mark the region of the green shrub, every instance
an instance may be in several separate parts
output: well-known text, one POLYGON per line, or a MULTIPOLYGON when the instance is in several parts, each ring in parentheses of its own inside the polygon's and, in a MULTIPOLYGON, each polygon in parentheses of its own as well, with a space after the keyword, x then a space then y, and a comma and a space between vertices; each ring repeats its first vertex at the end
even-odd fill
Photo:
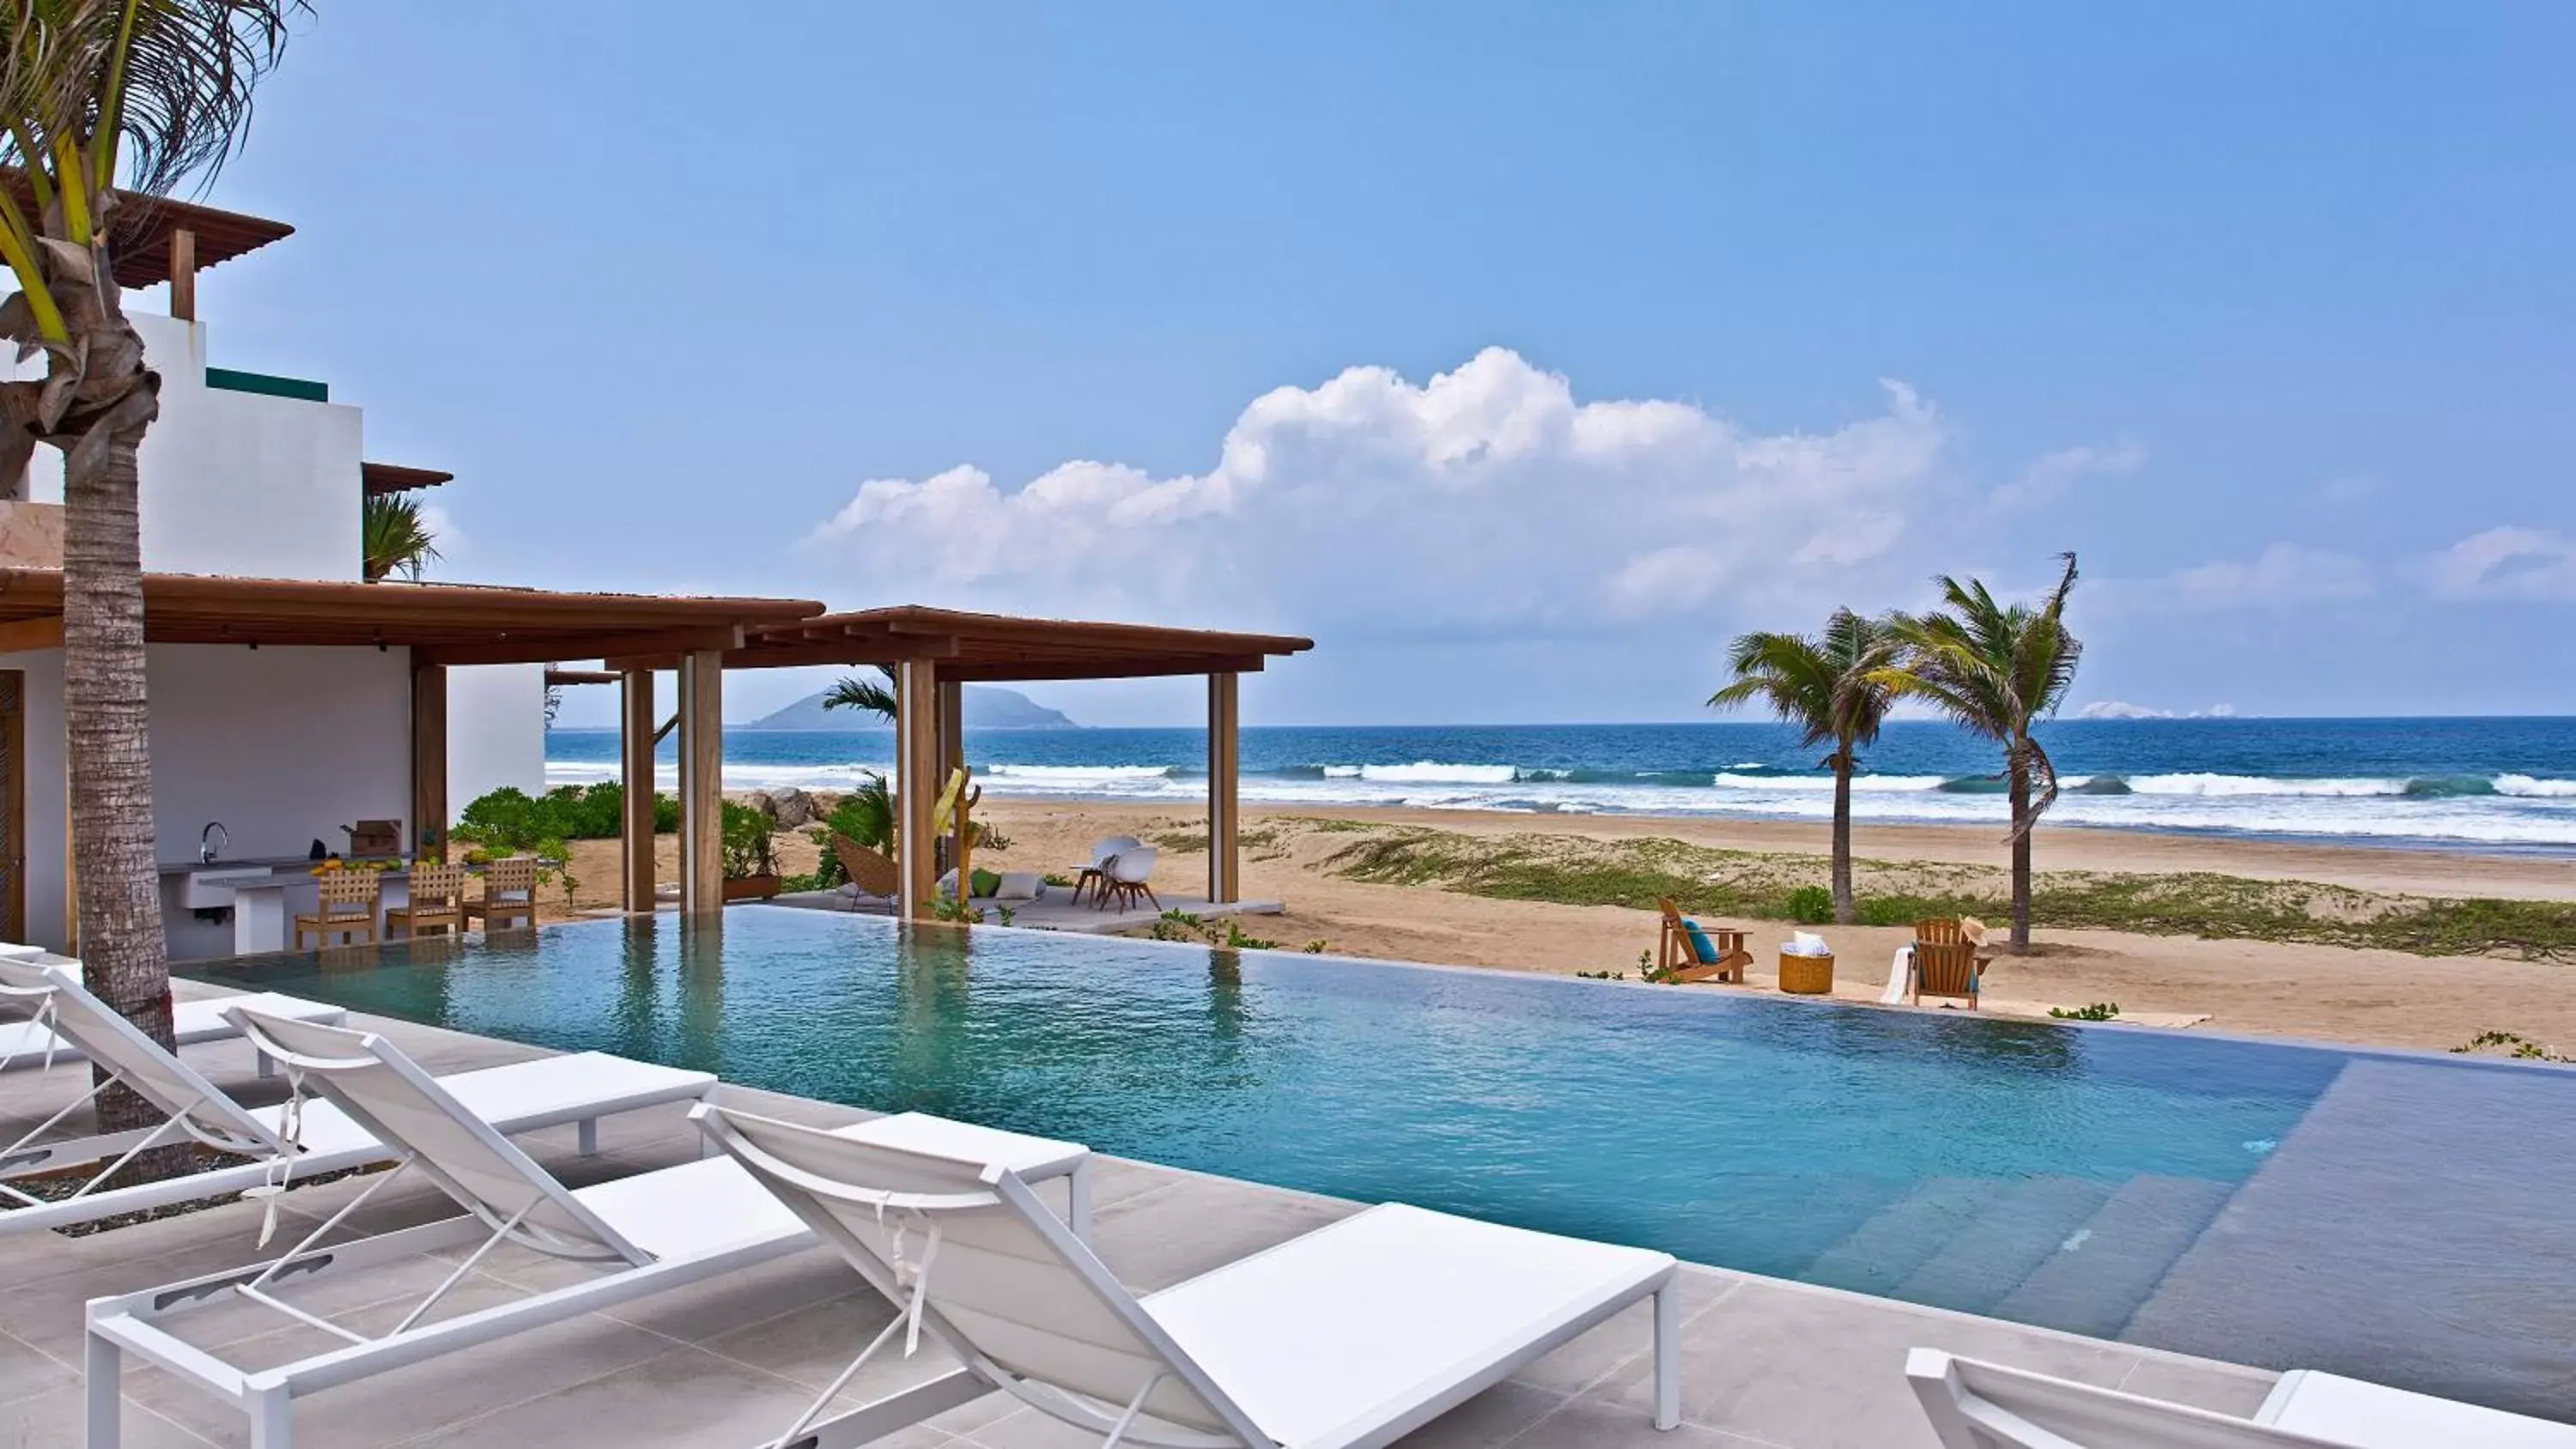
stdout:
MULTIPOLYGON (((563 786, 534 797, 514 787, 501 787, 471 802, 461 814, 452 838, 506 852, 533 852, 543 842, 620 837, 623 830, 623 790, 619 783, 604 782, 586 786, 563 786)), ((655 828, 658 834, 679 829, 679 804, 674 798, 656 795, 655 828)))
POLYGON ((2121 1011, 2116 1003, 2104 1002, 2071 1009, 2051 1007, 2048 1014, 2055 1019, 2094 1022, 2106 1022, 2116 1019, 2121 1011))
POLYGON ((1831 891, 1824 887, 1810 885, 1798 887, 1787 897, 1786 908, 1790 919, 1801 924, 1827 924, 1833 921, 1834 905, 1831 891))
POLYGON ((726 801, 722 803, 721 854, 724 874, 729 880, 777 874, 774 836, 775 822, 767 812, 748 805, 726 801))

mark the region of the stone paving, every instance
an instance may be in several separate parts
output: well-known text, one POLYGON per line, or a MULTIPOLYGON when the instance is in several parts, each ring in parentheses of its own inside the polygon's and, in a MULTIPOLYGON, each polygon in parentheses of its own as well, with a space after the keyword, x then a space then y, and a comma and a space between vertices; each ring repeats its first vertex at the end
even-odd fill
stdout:
MULTIPOLYGON (((2275 1377, 2268 1372, 1710 1268, 1686 1269, 1683 1427, 1661 1435, 1651 1425, 1650 1327, 1643 1304, 1404 1440, 1419 1449, 1781 1445, 1793 1449, 1929 1449, 1933 1442, 1900 1372, 1909 1346, 1933 1346, 2234 1413, 2252 1413, 2275 1377)), ((297 1409, 296 1443, 306 1449, 370 1449, 374 1446, 753 1446, 767 1443, 892 1313, 839 1259, 817 1248, 745 1272, 309 1397, 297 1409)), ((0 1449, 80 1443, 84 1301, 256 1261, 257 1206, 239 1203, 75 1239, 49 1234, 0 1239, 0 1449)), ((1124 1160, 1104 1159, 1094 1174, 1098 1253, 1137 1292, 1165 1287, 1353 1212, 1351 1203, 1124 1160)), ((524 1138, 539 1159, 574 1186, 694 1159, 698 1142, 681 1109, 659 1109, 603 1122, 599 1156, 578 1157, 571 1127, 524 1138)), ((128 1365, 124 1442, 133 1449, 248 1443, 242 1415, 150 1368, 128 1365)), ((879 1441, 893 1449, 1069 1449, 1097 1441, 995 1394, 879 1441)), ((282 1362, 324 1343, 314 1331, 226 1307, 206 1310, 193 1334, 239 1361, 282 1362)), ((435 1072, 457 1071, 545 1054, 536 1049, 401 1023, 368 1020, 435 1072)), ((508 1249, 486 1260, 458 1293, 479 1308, 586 1272, 508 1249)), ((14 1136, 76 1091, 62 1069, 0 1073, 0 1131, 14 1136)), ((237 1042, 186 1049, 191 1062, 248 1101, 276 1100, 283 1087, 256 1078, 247 1046, 237 1042)), ((361 1211, 358 1230, 379 1232, 448 1215, 434 1189, 406 1184, 361 1211)), ((281 1241, 318 1224, 363 1185, 349 1180, 290 1192, 281 1241)), ((808 1100, 727 1087, 728 1098, 783 1117, 834 1125, 870 1114, 808 1100)), ((875 1366, 843 1396, 855 1406, 945 1368, 928 1346, 915 1361, 875 1366)), ((426 1259, 381 1270, 383 1302, 420 1294, 452 1265, 426 1259)), ((365 1323, 369 1278, 344 1281, 332 1306, 365 1323)))

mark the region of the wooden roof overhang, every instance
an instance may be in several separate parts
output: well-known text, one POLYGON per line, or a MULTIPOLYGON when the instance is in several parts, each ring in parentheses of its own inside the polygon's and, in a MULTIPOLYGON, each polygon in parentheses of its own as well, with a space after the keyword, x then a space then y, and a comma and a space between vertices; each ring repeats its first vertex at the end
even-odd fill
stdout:
MULTIPOLYGON (((151 574, 143 578, 148 642, 297 646, 408 647, 419 664, 462 665, 551 662, 640 653, 679 653, 739 649, 754 628, 780 626, 823 613, 824 605, 812 600, 583 594, 454 584, 348 583, 151 574)), ((0 651, 60 646, 63 578, 56 570, 0 569, 0 651)))
MULTIPOLYGON (((1141 677, 1261 671, 1269 659, 1311 650, 1314 641, 1302 637, 1185 629, 1143 625, 1009 617, 912 605, 815 617, 749 628, 743 645, 725 654, 726 669, 882 664, 931 658, 941 678, 972 682, 1141 677)), ((675 657, 659 654, 651 657, 609 659, 610 667, 674 667, 675 657)))
MULTIPOLYGON (((119 190, 110 228, 109 245, 116 280, 124 287, 142 289, 171 279, 170 236, 183 229, 195 235, 195 267, 201 270, 292 235, 294 228, 287 224, 170 198, 119 190)), ((31 221, 35 214, 33 191, 23 169, 0 167, 0 185, 31 221)))
POLYGON ((364 496, 374 497, 440 486, 453 480, 454 474, 444 471, 375 462, 361 462, 362 489, 364 496))

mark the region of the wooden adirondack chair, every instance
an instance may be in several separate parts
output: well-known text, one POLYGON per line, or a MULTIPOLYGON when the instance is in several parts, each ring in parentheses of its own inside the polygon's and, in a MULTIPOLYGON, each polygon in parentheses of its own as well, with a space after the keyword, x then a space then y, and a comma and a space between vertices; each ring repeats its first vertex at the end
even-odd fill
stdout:
POLYGON ((1918 1005, 1925 996, 1966 1000, 1971 1010, 1977 1007, 1980 978, 1989 958, 1978 955, 1977 945, 1967 937, 1962 922, 1955 918, 1931 918, 1917 922, 1911 1003, 1918 1005))
POLYGON ((1657 966, 1668 980, 1694 982, 1713 979, 1743 983, 1745 969, 1754 959, 1745 945, 1745 931, 1718 928, 1698 927, 1698 939, 1693 939, 1693 928, 1670 897, 1658 899, 1662 918, 1657 966))

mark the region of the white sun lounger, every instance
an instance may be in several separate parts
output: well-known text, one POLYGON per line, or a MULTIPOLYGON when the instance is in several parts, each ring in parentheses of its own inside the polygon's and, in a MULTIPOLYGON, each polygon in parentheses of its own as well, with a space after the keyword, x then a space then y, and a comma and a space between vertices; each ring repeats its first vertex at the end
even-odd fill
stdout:
MULTIPOLYGON (((88 1304, 86 1357, 88 1449, 117 1449, 122 1358, 128 1352, 244 1410, 253 1449, 290 1449, 296 1400, 329 1388, 757 1264, 811 1244, 809 1230, 779 1199, 733 1161, 716 1157, 576 1190, 566 1188, 391 1044, 371 1033, 239 1013, 256 1043, 311 1080, 335 1107, 399 1149, 398 1164, 282 1256, 267 1263, 88 1304), (452 1272, 387 1333, 364 1335, 287 1301, 315 1280, 338 1282, 372 1267, 449 1249, 468 1249, 452 1272), (345 1345, 288 1363, 239 1368, 161 1325, 202 1305, 247 1300, 345 1340, 345 1345), (423 1321, 486 1254, 506 1242, 568 1261, 599 1264, 605 1272, 570 1286, 437 1321, 423 1321), (324 1247, 324 1239, 388 1183, 410 1171, 429 1179, 465 1209, 465 1217, 324 1247)), ((1080 1147, 908 1114, 838 1129, 845 1137, 975 1142, 1036 1163, 1049 1176, 1078 1174, 1089 1154, 1080 1147)), ((984 1393, 984 1389, 918 1400, 923 1416, 984 1393)))
MULTIPOLYGON (((77 1072, 86 1087, 61 1110, 0 1149, 0 1238, 246 1189, 269 1182, 280 1160, 292 1162, 291 1177, 305 1177, 386 1160, 393 1153, 329 1101, 248 1110, 98 1000, 65 965, 0 958, 0 985, 52 990, 51 1030, 75 1043, 87 1058, 160 1109, 169 1120, 150 1130, 65 1138, 50 1135, 101 1092, 87 1066, 77 1072), (149 1148, 193 1142, 250 1159, 237 1166, 113 1188, 100 1186, 133 1156, 149 1148), (10 1180, 82 1168, 103 1163, 75 1193, 43 1201, 10 1180)), ((578 1122, 582 1152, 594 1150, 596 1121, 601 1117, 705 1096, 714 1076, 584 1052, 461 1073, 441 1079, 445 1089, 499 1132, 518 1133, 578 1122)))
POLYGON ((1908 1355, 1907 1374, 1944 1449, 2453 1449, 2576 1449, 2576 1428, 2314 1371, 2285 1373, 2251 1421, 1917 1347, 1908 1355))
POLYGON ((703 1102, 690 1115, 898 1307, 897 1317, 774 1444, 780 1449, 841 1449, 877 1438, 963 1397, 999 1389, 1112 1445, 1348 1449, 1389 1444, 1642 1299, 1655 1299, 1658 1428, 1678 1424, 1676 1262, 1668 1255, 1507 1228, 1396 1204, 1377 1207, 1139 1301, 1045 1210, 1010 1168, 854 1141, 703 1102), (874 1354, 900 1338, 906 1353, 926 1334, 964 1365, 890 1398, 822 1420, 821 1413, 874 1354))
MULTIPOLYGON (((32 989, 0 979, 0 1011, 27 1019, 0 1022, 0 1072, 86 1060, 78 1045, 50 1029, 57 989, 50 981, 32 989)), ((173 1002, 174 1041, 181 1047, 236 1038, 241 1033, 222 1013, 233 1005, 246 1005, 267 1015, 337 1024, 345 1020, 344 1008, 274 993, 260 993, 224 998, 173 1002)), ((76 962, 29 948, 0 948, 0 960, 59 965, 72 971, 76 962)), ((274 1064, 263 1053, 257 1063, 260 1076, 271 1076, 274 1064)))

